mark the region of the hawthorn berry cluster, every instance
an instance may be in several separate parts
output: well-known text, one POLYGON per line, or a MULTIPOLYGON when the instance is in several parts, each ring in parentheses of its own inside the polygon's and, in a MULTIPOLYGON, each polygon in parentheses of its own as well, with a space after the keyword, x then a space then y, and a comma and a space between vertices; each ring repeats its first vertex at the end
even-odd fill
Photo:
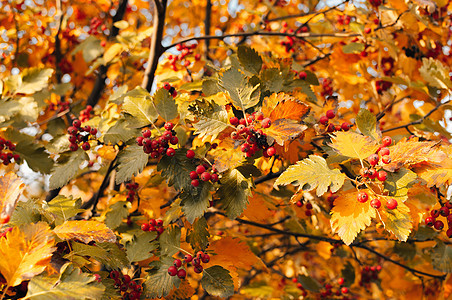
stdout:
POLYGON ((85 109, 81 111, 80 112, 79 120, 82 122, 86 122, 86 121, 90 120, 90 115, 93 109, 91 105, 87 105, 85 109))
POLYGON ((107 29, 105 24, 104 26, 103 23, 99 18, 95 17, 90 21, 90 28, 88 32, 88 34, 92 35, 96 35, 100 32, 98 32, 99 27, 101 27, 101 30, 104 31, 107 29))
POLYGON ((67 130, 69 135, 68 139, 70 143, 70 151, 76 151, 79 147, 79 143, 81 143, 81 148, 86 151, 90 149, 90 143, 88 142, 90 138, 95 139, 98 132, 96 128, 92 128, 88 125, 81 127, 81 122, 79 119, 75 119, 72 124, 67 130))
POLYGON ((168 156, 173 157, 176 153, 174 148, 169 147, 169 144, 174 145, 178 144, 178 139, 174 130, 174 123, 168 122, 163 125, 166 130, 160 137, 152 139, 152 132, 147 129, 142 132, 142 136, 136 137, 136 143, 143 148, 144 153, 150 154, 152 158, 157 159, 164 155, 168 156))
POLYGON ((149 231, 155 231, 159 234, 158 235, 162 234, 164 230, 163 225, 163 220, 159 219, 150 219, 148 223, 144 223, 141 225, 141 229, 146 232, 149 231))
POLYGON ((127 198, 125 199, 129 202, 133 202, 134 199, 136 195, 136 191, 138 188, 139 184, 135 182, 131 182, 126 184, 126 188, 128 191, 127 198))
POLYGON ((171 276, 177 276, 181 279, 185 278, 187 274, 185 268, 182 268, 182 264, 186 264, 187 269, 190 263, 194 266, 194 272, 199 274, 203 271, 203 267, 200 263, 208 263, 210 260, 210 256, 202 251, 198 251, 194 257, 189 254, 185 255, 183 262, 179 259, 174 259, 174 265, 168 268, 168 274, 171 276))
POLYGON ((343 131, 348 131, 351 127, 351 126, 348 122, 344 122, 340 125, 334 125, 333 123, 329 123, 330 121, 336 117, 336 113, 332 110, 328 110, 325 115, 320 117, 319 122, 321 124, 325 126, 327 126, 327 132, 343 131))
POLYGON ((322 97, 331 97, 333 94, 333 89, 331 85, 332 84, 332 80, 328 78, 324 78, 322 81, 322 91, 321 93, 322 97))
POLYGON ((308 217, 313 215, 312 208, 313 208, 312 204, 308 202, 305 205, 304 202, 301 200, 300 200, 296 202, 296 206, 298 207, 302 207, 305 206, 305 215, 308 216, 308 217))
POLYGON ((292 282, 296 284, 297 288, 301 290, 301 293, 303 297, 306 297, 307 296, 307 292, 303 286, 302 283, 299 282, 297 278, 298 277, 294 277, 293 279, 292 277, 292 282))
POLYGON ((59 101, 55 104, 56 103, 50 103, 49 106, 49 110, 54 111, 56 111, 61 112, 66 110, 69 109, 70 105, 71 104, 67 101, 59 101))
POLYGON ((447 202, 439 209, 434 209, 430 211, 430 216, 426 218, 425 219, 425 224, 430 227, 432 227, 437 230, 440 231, 446 226, 442 220, 438 220, 437 218, 441 216, 446 218, 448 227, 448 231, 447 229, 446 234, 449 238, 452 238, 452 213, 451 215, 452 204, 451 202, 447 202))
MULTIPOLYGON (((296 51, 295 50, 294 45, 298 40, 302 44, 305 42, 303 41, 291 36, 286 36, 284 40, 280 42, 281 45, 285 47, 286 54, 287 53, 296 51)), ((292 29, 288 29, 288 24, 287 22, 283 22, 281 23, 282 27, 280 31, 281 33, 285 33, 292 34, 297 33, 292 29)), ((308 32, 309 30, 308 26, 305 25, 300 28, 297 32, 308 32)))
POLYGON ((333 285, 327 282, 324 286, 324 290, 320 292, 320 294, 322 298, 326 298, 330 297, 334 295, 341 298, 338 299, 342 299, 344 300, 349 299, 349 297, 345 295, 349 294, 349 290, 348 287, 343 286, 345 282, 344 278, 340 277, 337 281, 338 287, 333 285), (333 291, 335 290, 332 288, 337 288, 337 290, 333 291))
MULTIPOLYGON (((204 163, 205 164, 199 164, 193 172, 192 170, 189 174, 190 179, 192 180, 191 182, 191 186, 198 187, 200 183, 199 179, 205 182, 210 181, 213 183, 218 181, 219 180, 219 176, 215 167, 216 166, 212 166, 209 173, 209 168, 210 168, 208 164, 204 163)), ((192 150, 188 150, 186 156, 186 157, 190 159, 194 159, 195 157, 195 152, 192 150)))
POLYGON ((337 24, 340 25, 349 25, 349 22, 350 24, 352 18, 350 17, 352 16, 346 15, 338 15, 337 18, 337 24))
POLYGON ((163 86, 163 88, 167 90, 171 95, 174 99, 177 95, 177 93, 176 89, 167 82, 165 82, 163 86))
POLYGON ((230 124, 236 127, 236 131, 231 132, 231 138, 235 140, 243 139, 246 140, 241 146, 241 151, 244 152, 246 157, 251 157, 258 151, 262 149, 263 151, 263 156, 267 158, 276 155, 276 150, 273 146, 268 144, 267 139, 267 135, 260 129, 255 130, 255 126, 260 124, 263 129, 271 127, 271 118, 264 118, 262 112, 255 112, 251 115, 247 114, 244 118, 239 119, 234 116, 229 119, 230 124))
POLYGON ((142 291, 143 290, 141 285, 136 282, 132 280, 130 276, 126 274, 124 275, 118 271, 114 270, 110 272, 109 277, 115 281, 115 288, 119 289, 122 295, 122 299, 127 300, 136 300, 140 299, 142 291))
POLYGON ((377 80, 375 84, 376 84, 376 89, 379 94, 381 94, 383 92, 388 90, 392 85, 392 83, 387 81, 381 80, 377 80))
POLYGON ((0 159, 5 166, 8 165, 13 162, 13 158, 16 163, 19 160, 20 156, 19 154, 14 154, 11 152, 16 150, 16 145, 9 140, 0 137, 0 159))
POLYGON ((368 163, 372 166, 369 168, 363 167, 360 171, 360 175, 364 178, 374 179, 376 178, 380 181, 384 182, 387 178, 387 172, 383 170, 376 171, 375 166, 381 161, 382 164, 387 164, 391 162, 390 151, 387 147, 392 144, 392 140, 390 136, 386 136, 382 138, 381 145, 374 154, 370 155, 367 159, 368 163))
POLYGON ((369 2, 372 6, 377 7, 378 7, 382 4, 382 0, 369 0, 369 2))
POLYGON ((369 282, 375 281, 378 279, 378 275, 382 269, 382 265, 378 265, 374 266, 365 266, 365 267, 361 269, 361 278, 359 282, 360 287, 361 286, 367 286, 371 283, 369 282))
MULTIPOLYGON (((179 55, 175 55, 169 54, 168 59, 171 65, 171 69, 175 71, 179 70, 178 69, 176 64, 179 62, 185 67, 189 67, 191 63, 190 60, 186 59, 186 57, 192 54, 195 48, 196 50, 197 44, 193 44, 189 45, 185 44, 179 44, 177 45, 176 46, 176 50, 181 52, 180 53, 179 55)), ((195 61, 199 61, 202 55, 198 54, 197 53, 194 57, 195 61)))

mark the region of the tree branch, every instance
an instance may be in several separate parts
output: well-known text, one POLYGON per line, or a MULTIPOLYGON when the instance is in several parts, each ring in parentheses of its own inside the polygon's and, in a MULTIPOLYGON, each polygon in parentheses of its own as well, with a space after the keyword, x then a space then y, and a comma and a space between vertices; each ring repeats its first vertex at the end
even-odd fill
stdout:
MULTIPOLYGON (((211 24, 212 4, 211 0, 206 0, 206 7, 205 12, 206 14, 204 24, 204 32, 206 36, 209 36, 210 34, 211 24)), ((205 40, 205 56, 208 57, 209 57, 210 40, 205 40)))
POLYGON ((61 44, 60 36, 59 36, 61 32, 63 22, 64 14, 62 10, 62 2, 61 0, 57 0, 56 2, 56 6, 58 18, 58 27, 57 32, 55 36, 55 51, 54 53, 55 57, 55 61, 56 79, 58 83, 61 83, 62 75, 63 75, 61 70, 60 65, 62 59, 61 44))

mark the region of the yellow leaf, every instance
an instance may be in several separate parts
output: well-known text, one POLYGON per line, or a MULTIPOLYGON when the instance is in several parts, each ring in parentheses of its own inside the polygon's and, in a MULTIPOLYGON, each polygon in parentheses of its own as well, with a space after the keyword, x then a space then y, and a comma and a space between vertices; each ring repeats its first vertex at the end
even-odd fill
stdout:
POLYGON ((115 44, 114 44, 109 48, 105 51, 103 58, 105 63, 107 64, 113 60, 118 54, 122 52, 123 48, 123 47, 121 44, 117 43, 115 44))
POLYGON ((377 142, 371 138, 363 135, 352 132, 337 132, 332 139, 332 143, 330 145, 332 148, 342 155, 353 158, 356 158, 362 160, 366 159, 377 150, 379 146, 377 142))
POLYGON ((279 178, 275 181, 274 185, 287 185, 293 183, 300 186, 300 189, 308 191, 317 188, 316 196, 320 196, 327 192, 328 188, 330 188, 332 192, 335 192, 343 186, 346 175, 341 173, 338 169, 330 169, 327 164, 325 159, 322 156, 310 155, 309 158, 300 161, 295 165, 290 166, 286 171, 281 174, 279 178))
POLYGON ((402 241, 406 241, 411 231, 412 227, 412 223, 410 215, 410 209, 403 202, 399 201, 396 209, 391 210, 386 208, 386 201, 392 197, 383 197, 379 197, 381 203, 381 207, 379 210, 380 218, 383 223, 386 230, 395 235, 398 240, 402 241))
POLYGON ((22 192, 25 186, 22 182, 18 176, 11 172, 10 172, 0 178, 0 203, 1 211, 0 218, 3 219, 12 214, 16 205, 18 198, 22 192))
POLYGON ((303 131, 307 129, 307 125, 300 124, 293 120, 287 119, 277 119, 268 129, 264 129, 264 133, 268 135, 267 139, 273 138, 279 146, 284 146, 285 142, 293 140, 299 137, 303 134, 303 131))
POLYGON ((429 166, 423 167, 419 169, 416 169, 416 173, 417 173, 419 177, 426 181, 428 187, 435 186, 440 187, 444 185, 450 185, 452 182, 452 159, 448 158, 443 161, 440 167, 438 166, 429 166))
POLYGON ((310 107, 304 103, 299 101, 294 97, 291 96, 284 93, 273 93, 270 97, 266 97, 263 104, 262 111, 265 117, 267 116, 274 122, 279 119, 290 119, 298 121, 302 120, 310 111, 310 107))
POLYGON ((28 224, 19 228, 15 226, 12 231, 7 233, 5 238, 0 238, 0 272, 6 280, 9 286, 14 286, 19 285, 22 281, 31 279, 34 276, 43 272, 46 267, 49 263, 54 249, 54 238, 47 223, 40 222, 35 224, 28 224))
POLYGON ((88 243, 92 241, 99 242, 116 242, 116 236, 104 223, 96 221, 67 221, 60 225, 55 227, 54 232, 60 239, 65 240, 75 239, 79 240, 84 243, 88 243))
POLYGON ((188 280, 182 280, 180 284, 176 289, 176 287, 171 291, 169 295, 165 297, 165 300, 172 300, 185 299, 189 299, 194 295, 195 291, 195 290, 190 284, 188 280))
MULTIPOLYGON (((376 217, 376 210, 370 206, 370 201, 363 203, 357 201, 358 191, 341 194, 334 202, 334 206, 332 210, 331 224, 333 232, 337 232, 346 245, 350 245, 356 237, 360 231, 364 229, 371 224, 371 219, 376 217)), ((367 190, 359 190, 363 192, 367 190)))

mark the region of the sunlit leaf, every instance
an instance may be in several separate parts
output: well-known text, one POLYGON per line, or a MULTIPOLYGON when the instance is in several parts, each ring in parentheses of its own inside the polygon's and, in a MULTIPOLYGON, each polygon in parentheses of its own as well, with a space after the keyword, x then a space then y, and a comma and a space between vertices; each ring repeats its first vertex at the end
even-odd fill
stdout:
POLYGON ((332 138, 332 143, 329 145, 340 154, 352 158, 356 158, 362 160, 366 159, 378 149, 379 145, 374 139, 352 132, 337 132, 332 138))
POLYGON ((234 286, 232 278, 229 273, 229 271, 220 266, 213 266, 209 268, 203 270, 203 276, 201 282, 202 287, 206 290, 206 292, 213 296, 226 297, 232 296, 234 292, 234 286))
POLYGON ((104 223, 96 221, 67 221, 60 225, 55 227, 54 232, 60 239, 65 240, 70 240, 74 239, 79 240, 86 243, 93 241, 100 243, 105 242, 111 242, 111 243, 116 241, 116 236, 104 223))

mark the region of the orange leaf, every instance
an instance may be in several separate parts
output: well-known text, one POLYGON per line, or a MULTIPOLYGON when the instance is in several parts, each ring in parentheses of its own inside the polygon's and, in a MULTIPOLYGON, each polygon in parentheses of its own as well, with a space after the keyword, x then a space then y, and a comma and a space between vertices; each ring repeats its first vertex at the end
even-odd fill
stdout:
POLYGON ((212 242, 210 246, 209 245, 209 250, 213 251, 217 255, 212 255, 211 258, 212 265, 218 264, 227 268, 231 268, 238 269, 236 268, 248 269, 252 266, 261 261, 249 248, 247 244, 236 238, 229 237, 225 237, 225 238, 212 242))
POLYGON ((178 288, 175 288, 171 291, 169 295, 165 297, 165 300, 172 300, 185 299, 189 299, 194 295, 195 291, 195 290, 190 284, 188 280, 182 280, 178 288))
POLYGON ((55 249, 53 236, 47 223, 42 222, 34 224, 28 224, 19 228, 15 226, 12 231, 7 233, 5 238, 0 238, 0 254, 2 259, 0 261, 0 271, 6 280, 9 286, 14 286, 19 285, 22 281, 31 279, 34 276, 43 272, 46 267, 50 262, 52 254, 55 249))
POLYGON ((0 203, 1 211, 0 218, 3 219, 11 215, 15 208, 18 198, 22 192, 25 186, 22 182, 18 176, 11 172, 10 172, 0 178, 0 203))
POLYGON ((299 137, 303 134, 303 131, 307 129, 307 125, 300 124, 293 120, 287 119, 278 119, 268 128, 264 131, 269 137, 267 138, 274 138, 275 142, 281 146, 284 146, 285 142, 293 140, 299 137))
POLYGON ((262 109, 264 116, 267 116, 274 122, 279 119, 290 119, 300 121, 309 113, 310 107, 304 103, 299 101, 294 97, 281 93, 277 94, 273 94, 269 97, 264 100, 264 104, 262 109))
POLYGON ((55 227, 54 232, 60 239, 65 240, 75 239, 79 240, 84 243, 88 243, 92 241, 99 242, 116 242, 116 237, 114 233, 104 223, 96 221, 67 221, 60 225, 55 227))
POLYGON ((269 219, 272 215, 271 211, 266 207, 265 201, 259 194, 255 193, 252 198, 251 196, 249 199, 249 203, 247 207, 244 212, 244 215, 249 219, 256 222, 264 222, 269 219))

